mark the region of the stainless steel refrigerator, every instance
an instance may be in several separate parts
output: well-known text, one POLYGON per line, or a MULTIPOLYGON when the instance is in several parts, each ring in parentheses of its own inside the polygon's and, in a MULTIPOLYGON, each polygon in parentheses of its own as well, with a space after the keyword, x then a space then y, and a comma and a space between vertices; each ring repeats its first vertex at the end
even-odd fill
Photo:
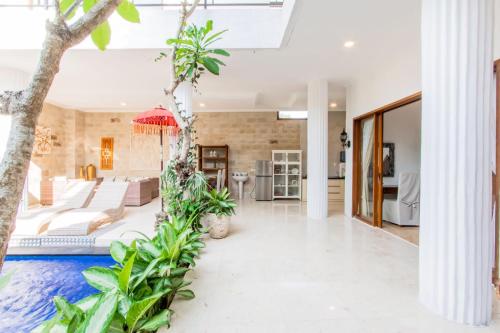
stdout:
POLYGON ((255 197, 257 201, 272 201, 272 192, 273 162, 269 160, 256 160, 256 176, 255 193, 255 197))

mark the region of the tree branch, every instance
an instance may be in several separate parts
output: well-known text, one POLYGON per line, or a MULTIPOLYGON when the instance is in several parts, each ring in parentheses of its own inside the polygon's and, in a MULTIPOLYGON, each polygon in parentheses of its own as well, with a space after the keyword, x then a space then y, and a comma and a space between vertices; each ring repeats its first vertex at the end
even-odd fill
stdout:
POLYGON ((101 0, 96 4, 84 15, 71 25, 69 26, 69 30, 71 34, 71 38, 69 47, 73 46, 79 43, 85 39, 94 29, 105 21, 114 11, 123 0, 101 0))
POLYGON ((66 20, 72 12, 81 4, 83 0, 76 0, 66 11, 63 15, 63 16, 66 20))
MULTIPOLYGON (((186 26, 187 20, 193 13, 201 0, 194 0, 192 4, 188 10, 188 5, 186 0, 184 0, 182 3, 181 13, 178 26, 176 35, 176 39, 180 39, 181 36, 186 26)), ((173 94, 175 90, 182 81, 182 78, 177 77, 175 65, 176 59, 177 46, 175 43, 172 50, 171 69, 170 67, 171 77, 171 83, 169 88, 164 92, 167 94, 173 94)))

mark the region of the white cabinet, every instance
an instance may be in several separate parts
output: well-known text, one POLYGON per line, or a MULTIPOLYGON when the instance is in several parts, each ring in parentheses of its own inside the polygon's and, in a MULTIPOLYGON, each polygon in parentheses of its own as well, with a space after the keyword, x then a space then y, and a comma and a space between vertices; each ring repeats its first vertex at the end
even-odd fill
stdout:
POLYGON ((273 199, 301 199, 302 168, 302 150, 272 150, 273 164, 273 199))

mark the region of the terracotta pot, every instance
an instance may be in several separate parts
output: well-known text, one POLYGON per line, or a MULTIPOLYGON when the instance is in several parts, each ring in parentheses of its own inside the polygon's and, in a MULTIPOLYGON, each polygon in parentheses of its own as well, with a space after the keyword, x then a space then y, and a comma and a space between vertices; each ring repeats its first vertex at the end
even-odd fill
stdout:
POLYGON ((230 222, 230 216, 217 216, 214 214, 208 214, 207 217, 208 221, 209 233, 211 238, 218 239, 224 238, 229 234, 230 222))

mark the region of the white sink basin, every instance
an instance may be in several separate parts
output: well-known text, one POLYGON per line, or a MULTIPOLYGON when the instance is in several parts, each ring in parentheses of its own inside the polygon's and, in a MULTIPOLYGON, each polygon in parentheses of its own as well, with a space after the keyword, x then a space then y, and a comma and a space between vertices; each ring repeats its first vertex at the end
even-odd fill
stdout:
POLYGON ((232 177, 234 181, 239 182, 246 182, 248 180, 249 176, 247 175, 233 175, 232 177))
POLYGON ((248 173, 244 172, 236 172, 232 174, 232 179, 238 183, 239 195, 239 199, 242 200, 243 198, 244 191, 243 190, 243 185, 248 179, 249 178, 248 173))

